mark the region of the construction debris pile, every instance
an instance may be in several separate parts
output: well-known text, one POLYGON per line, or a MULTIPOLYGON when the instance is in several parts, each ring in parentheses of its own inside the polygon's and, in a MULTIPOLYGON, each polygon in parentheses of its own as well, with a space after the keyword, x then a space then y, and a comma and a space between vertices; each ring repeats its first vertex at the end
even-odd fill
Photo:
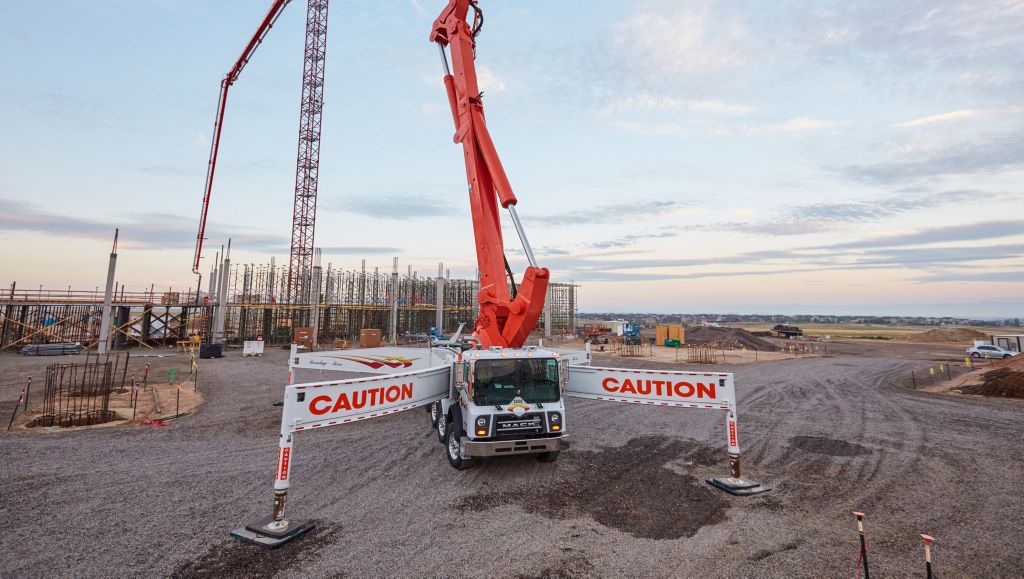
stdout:
POLYGON ((771 342, 762 338, 755 336, 748 331, 740 328, 703 326, 688 329, 686 335, 687 343, 719 349, 751 349, 761 351, 776 351, 776 346, 771 342))
POLYGON ((961 393, 997 397, 1024 398, 1024 355, 1020 355, 996 364, 997 368, 986 372, 982 374, 980 383, 966 385, 960 389, 961 393))

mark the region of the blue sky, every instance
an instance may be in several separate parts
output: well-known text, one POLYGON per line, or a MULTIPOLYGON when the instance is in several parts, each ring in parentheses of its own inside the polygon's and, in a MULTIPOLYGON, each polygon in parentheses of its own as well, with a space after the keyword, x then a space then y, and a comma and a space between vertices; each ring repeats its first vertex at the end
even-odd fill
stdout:
MULTIPOLYGON (((529 237, 556 280, 579 282, 583 311, 707 311, 1024 315, 1024 1, 942 2, 564 1, 560 2, 480 0, 486 16, 477 59, 490 129, 516 192, 529 237)), ((77 1, 12 4, 1 21, 0 146, 0 283, 90 288, 102 283, 113 227, 122 228, 119 278, 132 287, 187 286, 218 84, 269 6, 269 1, 77 1)), ((334 0, 330 13, 317 241, 335 267, 390 266, 392 255, 426 273, 443 260, 455 276, 471 276, 475 265, 460 148, 453 143, 437 52, 426 38, 442 0, 393 0, 369 3, 334 0)), ((210 215, 209 254, 231 236, 235 261, 261 263, 286 257, 294 172, 305 2, 290 5, 231 91, 210 215)), ((512 252, 513 267, 523 266, 521 252, 512 252)))

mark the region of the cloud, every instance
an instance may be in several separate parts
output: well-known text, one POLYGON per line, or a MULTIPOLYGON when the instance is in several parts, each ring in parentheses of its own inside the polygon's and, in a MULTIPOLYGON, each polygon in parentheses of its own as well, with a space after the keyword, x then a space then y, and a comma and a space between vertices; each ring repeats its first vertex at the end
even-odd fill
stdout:
POLYGON ((967 241, 982 241, 1024 235, 1024 220, 1001 220, 923 229, 912 233, 867 238, 856 241, 835 244, 829 247, 839 249, 869 248, 878 247, 893 247, 967 241))
POLYGON ((332 255, 358 255, 399 254, 402 250, 396 247, 376 246, 327 246, 319 248, 323 254, 332 255))
POLYGON ((624 220, 656 216, 662 216, 683 209, 693 204, 676 201, 662 201, 653 200, 629 203, 611 204, 562 213, 530 216, 531 221, 557 225, 580 225, 604 223, 618 223, 624 220))
POLYGON ((776 133, 791 134, 808 132, 845 126, 845 123, 834 121, 798 117, 787 121, 758 123, 729 124, 698 119, 692 119, 681 122, 668 121, 660 122, 611 121, 612 126, 629 132, 648 135, 682 135, 704 137, 720 137, 753 136, 776 133))
POLYGON ((858 181, 876 183, 896 183, 919 180, 926 180, 945 176, 984 173, 991 174, 1024 168, 1024 141, 1017 131, 988 136, 975 142, 963 142, 946 146, 936 150, 912 153, 910 159, 851 165, 839 169, 840 174, 858 181))
POLYGON ((956 203, 980 197, 993 198, 991 193, 975 190, 952 190, 922 194, 914 194, 905 190, 896 194, 869 200, 840 202, 825 201, 792 207, 773 218, 754 222, 731 222, 708 225, 707 229, 718 231, 725 230, 762 235, 801 235, 833 231, 847 224, 873 222, 904 213, 956 203))
POLYGON ((423 6, 422 6, 418 0, 410 0, 410 2, 412 6, 415 11, 421 14, 425 11, 423 6))
POLYGON ((1019 283, 1024 281, 1024 268, 1008 271, 980 272, 961 273, 959 272, 943 272, 926 275, 917 279, 917 283, 965 282, 969 282, 973 283, 982 282, 1015 282, 1019 283))
POLYGON ((704 75, 741 67, 749 62, 750 56, 746 51, 746 28, 735 16, 735 11, 710 0, 679 3, 659 1, 647 2, 618 26, 613 36, 614 49, 626 51, 634 67, 648 70, 656 74, 689 74, 704 75))
POLYGON ((589 248, 602 250, 607 249, 630 247, 640 241, 652 239, 662 239, 676 237, 677 233, 668 231, 670 232, 664 232, 644 234, 631 234, 612 239, 590 242, 586 244, 589 248))
POLYGON ((482 92, 489 93, 498 93, 505 92, 506 88, 506 83, 489 67, 482 64, 477 64, 477 74, 478 86, 482 92))
POLYGON ((946 122, 970 118, 976 116, 979 112, 972 110, 959 110, 946 113, 937 114, 915 119, 894 125, 900 127, 909 127, 927 125, 937 123, 946 122))
POLYGON ((643 110, 683 110, 693 112, 699 112, 716 113, 732 115, 744 115, 754 110, 751 106, 712 100, 689 100, 668 96, 655 96, 648 94, 635 95, 619 97, 599 109, 601 114, 610 114, 624 111, 643 110))
MULTIPOLYGON (((48 234, 60 237, 86 239, 107 242, 112 241, 115 227, 120 229, 119 246, 124 247, 150 249, 190 248, 194 246, 197 232, 196 219, 160 213, 136 213, 120 218, 114 218, 102 221, 52 213, 35 205, 3 198, 0 203, 7 209, 0 214, 0 231, 25 231, 48 234)), ((206 235, 207 239, 227 239, 229 234, 235 246, 252 250, 279 251, 287 248, 287 239, 282 236, 272 235, 256 230, 208 222, 206 235)))
POLYGON ((338 201, 326 204, 325 209, 357 214, 380 219, 406 220, 450 215, 453 210, 453 205, 446 199, 430 196, 422 196, 410 194, 401 194, 397 195, 365 195, 346 197, 338 201))

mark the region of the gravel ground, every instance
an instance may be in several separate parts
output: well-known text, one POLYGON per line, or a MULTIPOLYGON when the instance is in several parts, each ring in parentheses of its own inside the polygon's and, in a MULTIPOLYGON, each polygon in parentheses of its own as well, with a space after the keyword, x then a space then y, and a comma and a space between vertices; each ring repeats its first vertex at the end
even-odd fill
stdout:
MULTIPOLYGON (((1022 492, 1024 403, 911 391, 903 385, 913 361, 849 355, 785 360, 723 368, 736 372, 745 473, 775 486, 771 493, 741 499, 710 489, 702 480, 727 473, 723 420, 720 412, 646 407, 571 399, 568 428, 574 447, 552 465, 521 457, 484 462, 463 473, 450 469, 422 411, 416 410, 345 427, 297 434, 288 514, 319 524, 311 534, 275 552, 233 542, 228 531, 270 513, 280 408, 274 407, 286 375, 286 352, 275 350, 262 357, 202 361, 200 386, 206 402, 195 414, 162 428, 135 426, 62 432, 0 433, 0 517, 10 529, 0 537, 0 576, 229 575, 665 576, 842 576, 854 573, 858 540, 852 510, 865 510, 872 571, 879 576, 924 575, 919 532, 933 534, 937 575, 986 577, 1017 576, 1024 560, 1017 523, 1024 517, 1022 492)), ((0 355, 0 416, 9 417, 23 378, 54 360, 0 355)), ((644 365, 643 360, 619 360, 612 365, 644 365)))

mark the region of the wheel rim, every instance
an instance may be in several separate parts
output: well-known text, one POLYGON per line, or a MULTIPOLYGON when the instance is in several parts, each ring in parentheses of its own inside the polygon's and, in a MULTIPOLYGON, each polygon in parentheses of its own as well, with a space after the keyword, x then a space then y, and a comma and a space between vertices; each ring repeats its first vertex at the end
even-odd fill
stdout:
POLYGON ((435 403, 431 405, 431 419, 436 422, 438 419, 438 414, 437 403, 435 403))
POLYGON ((437 428, 439 435, 443 438, 446 434, 446 422, 444 417, 439 417, 437 421, 437 428))
POLYGON ((448 443, 448 450, 450 458, 454 460, 459 458, 459 441, 454 436, 450 436, 448 443))

